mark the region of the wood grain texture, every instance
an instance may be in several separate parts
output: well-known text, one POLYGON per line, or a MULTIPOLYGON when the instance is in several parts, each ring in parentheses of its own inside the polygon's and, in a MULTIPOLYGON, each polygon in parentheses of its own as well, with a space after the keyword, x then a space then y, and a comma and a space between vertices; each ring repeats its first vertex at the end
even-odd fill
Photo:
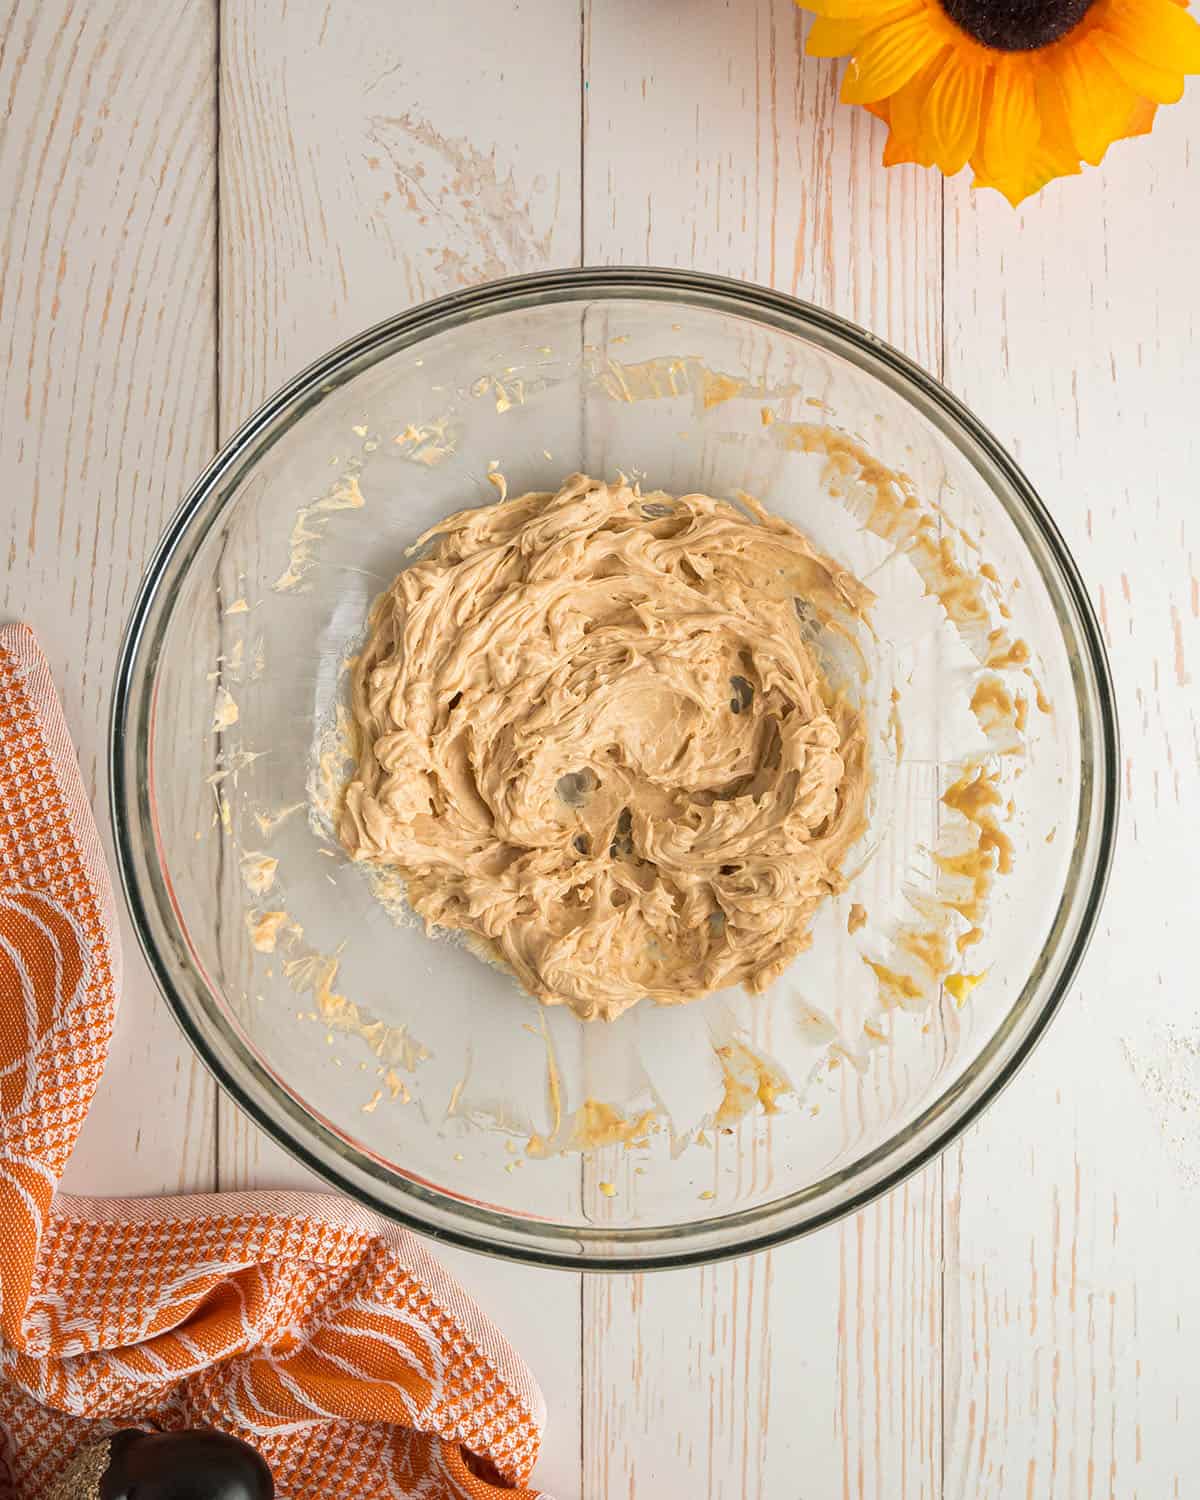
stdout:
POLYGON ((1193 1233, 1200 1180, 1200 989, 1195 980, 1196 891, 1200 881, 1193 812, 1200 796, 1200 522, 1197 518, 1200 305, 1194 272, 1200 253, 1200 208, 1193 179, 1200 96, 1194 85, 1183 105, 1162 112, 1151 139, 1114 148, 1100 175, 1053 186, 1020 213, 954 189, 948 197, 946 275, 947 380, 1016 453, 1064 533, 1095 599, 1112 660, 1123 737, 1124 801, 1117 861, 1102 921, 1079 982, 1025 1074, 954 1153, 948 1168, 946 1310, 946 1497, 1162 1497, 1195 1495, 1200 1476, 1200 1440, 1186 1397, 1200 1322, 1193 1233))
MULTIPOLYGON (((584 1282, 584 1493, 591 1500, 613 1495, 804 1496, 804 1500, 925 1500, 941 1493, 941 1175, 937 1166, 843 1226, 764 1256, 706 1270, 584 1282)), ((588 261, 679 264, 768 283, 868 325, 936 372, 941 358, 941 183, 924 173, 882 171, 882 134, 869 116, 837 105, 837 67, 800 57, 807 24, 790 0, 702 0, 686 10, 625 0, 594 0, 587 8, 584 250, 588 261)))
MULTIPOLYGON (((500 7, 477 0, 455 6, 453 31, 426 32, 426 18, 386 0, 297 5, 286 0, 227 0, 222 9, 220 170, 221 432, 225 438, 276 386, 339 341, 409 305, 486 279, 579 261, 580 24, 578 12, 553 0, 500 7)), ((563 1498, 578 1494, 580 1466, 579 1277, 550 1275, 439 1247, 439 1255, 515 1342, 538 1376, 550 1399, 551 1423, 537 1480, 563 1498)), ((218 1132, 221 1185, 317 1185, 228 1102, 221 1100, 218 1132)))
POLYGON ((407 306, 490 278, 579 261, 579 20, 551 0, 517 6, 490 6, 480 0, 454 7, 454 32, 472 45, 426 37, 415 46, 416 15, 385 0, 295 5, 283 0, 229 0, 221 15, 221 428, 225 436, 278 385, 338 341, 407 306), (520 70, 534 70, 542 81, 536 90, 520 85, 520 70))
POLYGON ((585 1496, 697 1494, 714 1497, 867 1497, 932 1496, 940 1493, 940 1173, 928 1170, 846 1224, 797 1245, 700 1271, 589 1279, 584 1284, 584 1380, 585 1496))
MULTIPOLYGON (((49 658, 111 863, 106 774, 107 717, 115 663, 127 611, 144 564, 189 481, 210 455, 215 439, 215 146, 216 0, 167 0, 150 8, 133 0, 45 5, 33 1, 6 6, 0 18, 0 185, 6 210, 0 252, 0 468, 4 498, 0 503, 0 614, 32 623, 49 658)), ((127 924, 123 926, 125 993, 105 1077, 66 1175, 66 1187, 91 1192, 147 1192, 211 1186, 214 1172, 213 1088, 157 994, 127 924)))

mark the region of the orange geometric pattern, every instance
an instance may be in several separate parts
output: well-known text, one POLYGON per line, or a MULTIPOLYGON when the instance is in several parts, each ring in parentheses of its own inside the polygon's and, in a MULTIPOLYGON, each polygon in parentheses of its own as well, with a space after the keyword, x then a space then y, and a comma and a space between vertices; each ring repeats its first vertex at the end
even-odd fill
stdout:
POLYGON ((524 1487, 536 1460, 546 1411, 534 1378, 504 1339, 413 1236, 343 1200, 323 1194, 250 1193, 135 1200, 74 1198, 54 1192, 103 1070, 119 989, 119 962, 111 886, 71 745, 44 658, 26 627, 0 628, 0 1500, 31 1500, 43 1494, 81 1445, 120 1426, 216 1427, 252 1442, 269 1461, 283 1500, 486 1500, 535 1494, 524 1487))

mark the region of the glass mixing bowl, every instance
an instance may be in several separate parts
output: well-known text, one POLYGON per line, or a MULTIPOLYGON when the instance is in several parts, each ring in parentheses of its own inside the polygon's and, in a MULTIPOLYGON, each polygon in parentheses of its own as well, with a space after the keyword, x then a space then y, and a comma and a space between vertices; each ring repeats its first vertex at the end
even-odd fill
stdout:
POLYGON ((1009 456, 945 390, 900 355, 836 317, 765 290, 685 272, 619 269, 558 272, 482 287, 412 310, 349 341, 282 389, 233 438, 191 491, 152 560, 132 614, 116 681, 112 729, 113 812, 123 884, 144 951, 184 1030, 223 1086, 270 1135, 333 1184, 404 1224, 467 1246, 545 1264, 625 1269, 690 1263, 762 1247, 826 1223, 883 1192, 941 1150, 1011 1079, 1064 997, 1094 924, 1113 848, 1118 764, 1113 699, 1099 632, 1078 574, 1050 517, 1009 456), (852 642, 814 633, 828 675, 858 700, 870 730, 871 828, 845 867, 849 886, 820 909, 811 945, 761 997, 727 991, 679 1008, 640 1004, 613 1024, 580 1022, 566 1007, 544 1008, 448 934, 423 932, 397 888, 344 857, 330 822, 347 768, 346 666, 363 638, 367 610, 424 529, 453 511, 531 489, 553 489, 576 469, 671 492, 751 493, 866 580, 878 596, 872 624, 852 642))

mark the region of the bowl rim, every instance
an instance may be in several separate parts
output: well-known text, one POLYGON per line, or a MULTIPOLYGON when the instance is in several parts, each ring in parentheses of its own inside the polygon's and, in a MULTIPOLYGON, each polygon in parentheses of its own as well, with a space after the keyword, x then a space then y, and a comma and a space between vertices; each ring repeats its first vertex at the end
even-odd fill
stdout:
POLYGON ((700 272, 654 267, 579 267, 508 278, 446 295, 373 325, 328 352, 275 392, 227 441, 189 489, 146 566, 125 630, 113 686, 109 727, 109 795, 119 876, 132 926, 158 987, 188 1040, 223 1090, 281 1147, 318 1175, 389 1220, 468 1249, 546 1267, 594 1271, 634 1271, 697 1265, 762 1250, 829 1225, 888 1192, 937 1157, 973 1123, 1020 1071, 1064 1001, 1095 929, 1114 856, 1119 803, 1119 730, 1111 673, 1098 620, 1077 566, 1041 498, 1002 445, 943 384, 878 337, 836 314, 766 287, 700 272), (358 369, 445 328, 519 308, 581 299, 646 298, 720 310, 787 332, 840 355, 900 394, 953 443, 994 492, 1024 539, 1035 534, 1048 556, 1083 650, 1074 664, 1076 707, 1081 719, 1080 812, 1087 798, 1091 816, 1076 826, 1077 845, 1054 923, 1041 953, 1058 964, 1045 996, 1036 996, 1047 966, 1038 964, 971 1066, 905 1127, 841 1172, 765 1204, 683 1224, 626 1229, 562 1224, 495 1211, 372 1164, 291 1095, 228 1026, 194 1006, 180 980, 188 960, 167 953, 161 902, 148 869, 152 816, 148 798, 151 721, 161 640, 150 628, 165 613, 166 575, 187 562, 218 518, 240 470, 277 430, 358 369), (834 1203, 809 1205, 873 1165, 880 1169, 834 1203), (1026 1029, 1005 1056, 1001 1045, 1026 1016, 1026 1029), (1074 902, 1073 929, 1063 943, 1067 902, 1074 902), (1084 686, 1091 688, 1093 725, 1084 709, 1084 686))

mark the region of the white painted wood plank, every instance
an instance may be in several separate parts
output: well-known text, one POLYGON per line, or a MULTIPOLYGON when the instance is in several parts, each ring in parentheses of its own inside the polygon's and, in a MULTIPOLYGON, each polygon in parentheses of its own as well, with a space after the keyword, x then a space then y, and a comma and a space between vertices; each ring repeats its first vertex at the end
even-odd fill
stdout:
POLYGON ((933 1496, 939 1494, 940 1175, 928 1170, 846 1224, 794 1246, 703 1270, 585 1280, 584 1394, 586 1496, 689 1493, 730 1500, 793 1494, 812 1500, 933 1496))
POLYGON ((480 281, 579 261, 579 19, 553 0, 496 5, 474 0, 453 9, 453 26, 417 38, 424 24, 412 9, 381 0, 295 5, 282 0, 227 0, 221 28, 221 170, 222 436, 226 435, 281 383, 337 342, 406 307, 480 281))
MULTIPOLYGON (((0 19, 0 186, 5 206, 0 256, 0 558, 0 614, 32 623, 50 660, 112 866, 107 799, 106 746, 109 699, 122 628, 142 567, 189 481, 210 456, 215 438, 215 0, 165 0, 151 8, 132 0, 47 5, 17 0, 0 19)), ((184 1041, 149 977, 122 911, 125 976, 122 1009, 105 1076, 67 1173, 66 1186, 91 1193, 164 1191, 212 1186, 214 1167, 213 1086, 184 1041)))
MULTIPOLYGON (((580 15, 554 0, 495 5, 472 0, 429 29, 413 9, 382 0, 297 5, 278 0, 227 0, 221 26, 221 423, 223 437, 285 379, 340 340, 409 305, 482 280, 579 260, 580 15)), ((537 1480, 565 1500, 580 1490, 579 1277, 543 1273, 441 1248, 437 1251, 528 1358, 549 1398, 551 1425, 537 1480)), ((313 1183, 224 1099, 219 1126, 221 1185, 313 1183)))
MULTIPOLYGON (((735 1497, 802 1495, 808 1500, 925 1500, 940 1493, 940 1170, 936 1167, 849 1223, 780 1251, 708 1270, 585 1281, 585 1494, 592 1500, 625 1493, 735 1497)), ((937 180, 912 170, 884 173, 878 164, 883 139, 873 120, 836 105, 836 68, 799 56, 806 24, 790 0, 696 4, 686 11, 629 0, 596 0, 588 6, 585 256, 589 261, 679 264, 772 284, 864 323, 936 371, 940 354, 941 187, 937 180)))
POLYGON ((1018 456, 1066 535, 1101 613, 1116 680, 1123 738, 1124 802, 1119 849, 1103 920, 1080 980, 1033 1062, 947 1165, 957 1189, 948 1203, 946 1304, 947 1498, 1192 1496, 1200 1483, 1200 1441, 1187 1397, 1200 1325, 1194 1229, 1200 1180, 1200 994, 1195 965, 1196 891, 1200 883, 1194 812, 1200 796, 1200 522, 1198 515, 1200 364, 1200 210, 1192 160, 1200 122, 1200 93, 1193 84, 1183 105, 1162 111, 1151 138, 1114 148, 1100 175, 1053 186, 1016 215, 990 196, 971 200, 956 187, 948 198, 946 284, 947 379, 1018 456))

